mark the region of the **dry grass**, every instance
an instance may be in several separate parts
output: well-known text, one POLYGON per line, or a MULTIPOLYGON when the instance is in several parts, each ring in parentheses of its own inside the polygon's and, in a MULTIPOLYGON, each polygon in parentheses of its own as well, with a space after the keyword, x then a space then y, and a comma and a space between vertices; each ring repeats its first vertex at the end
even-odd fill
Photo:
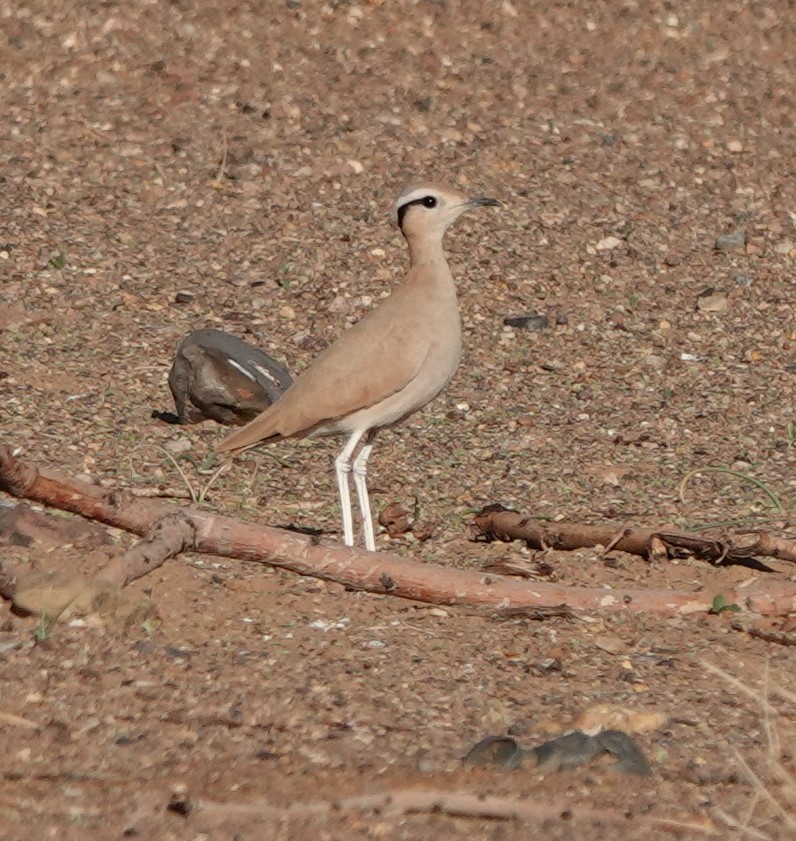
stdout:
POLYGON ((796 772, 794 768, 794 735, 793 714, 786 718, 783 734, 780 710, 771 703, 771 696, 777 696, 791 705, 796 704, 796 695, 782 686, 771 683, 768 662, 765 666, 761 690, 755 690, 725 670, 703 659, 702 665, 758 705, 766 738, 767 750, 764 767, 756 772, 735 745, 725 741, 724 746, 730 752, 746 780, 753 787, 754 795, 743 815, 733 815, 717 808, 717 816, 741 836, 770 841, 796 837, 796 772), (767 829, 773 823, 777 829, 767 829))

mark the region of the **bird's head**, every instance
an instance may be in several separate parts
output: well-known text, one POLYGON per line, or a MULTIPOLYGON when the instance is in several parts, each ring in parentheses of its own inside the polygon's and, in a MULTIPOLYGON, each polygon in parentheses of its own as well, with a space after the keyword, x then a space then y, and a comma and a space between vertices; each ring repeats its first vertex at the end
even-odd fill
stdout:
POLYGON ((481 197, 468 197, 451 188, 434 185, 417 185, 406 188, 399 196, 394 207, 394 219, 406 238, 421 236, 437 237, 441 239, 447 228, 469 209, 484 206, 500 206, 500 202, 493 198, 481 197))

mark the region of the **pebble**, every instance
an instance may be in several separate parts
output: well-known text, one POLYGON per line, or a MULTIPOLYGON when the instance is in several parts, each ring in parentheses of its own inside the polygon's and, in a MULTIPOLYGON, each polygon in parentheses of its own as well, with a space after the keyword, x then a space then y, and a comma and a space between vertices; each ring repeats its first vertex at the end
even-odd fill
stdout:
POLYGON ((174 298, 174 302, 178 304, 183 304, 190 303, 194 301, 194 297, 193 293, 186 291, 181 291, 176 293, 174 298))
POLYGON ((642 363, 648 368, 657 371, 662 371, 666 368, 667 364, 666 358, 658 355, 650 354, 643 358, 642 363))
POLYGON ((615 249, 623 244, 622 240, 614 236, 607 236, 598 242, 595 247, 597 251, 607 251, 615 249))
POLYGON ((737 230, 729 233, 719 235, 715 241, 715 249, 721 251, 726 251, 745 248, 747 238, 745 230, 737 230))
POLYGON ((327 632, 331 630, 344 630, 351 621, 346 617, 338 621, 329 621, 321 619, 317 619, 310 623, 308 627, 312 629, 327 632))
POLYGON ((192 444, 190 440, 186 438, 179 438, 179 439, 168 441, 163 444, 163 447, 172 454, 178 454, 190 451, 192 448, 192 444))
POLYGON ((538 314, 530 314, 525 316, 505 317, 502 324, 509 327, 529 330, 534 331, 541 331, 549 327, 549 320, 546 316, 538 314))
MULTIPOLYGON (((562 663, 559 658, 548 657, 534 662, 533 666, 536 671, 543 675, 563 671, 562 663)), ((521 733, 513 732, 510 727, 509 734, 512 735, 521 735, 521 733)))
POLYGON ((328 311, 331 313, 347 313, 351 309, 349 301, 344 295, 337 295, 331 302, 328 307, 328 311))
MULTIPOLYGON (((593 642, 596 647, 610 654, 625 654, 628 650, 628 645, 618 636, 610 634, 603 634, 595 637, 593 642)), ((626 660, 622 662, 622 668, 630 668, 626 660)))
POLYGON ((711 287, 700 293, 697 299, 697 308, 705 312, 722 313, 727 311, 729 306, 728 296, 726 292, 720 290, 716 290, 711 287))

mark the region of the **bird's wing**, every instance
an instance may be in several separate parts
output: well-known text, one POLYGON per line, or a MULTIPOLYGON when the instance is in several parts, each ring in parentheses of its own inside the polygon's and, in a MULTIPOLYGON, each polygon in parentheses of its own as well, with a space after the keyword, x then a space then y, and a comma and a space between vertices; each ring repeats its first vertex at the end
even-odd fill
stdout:
POLYGON ((434 337, 425 327, 423 317, 406 310, 409 300, 396 307, 398 300, 393 295, 342 335, 314 361, 277 402, 248 424, 223 440, 216 448, 221 451, 232 452, 249 448, 268 438, 300 435, 381 401, 405 388, 419 372, 434 337))

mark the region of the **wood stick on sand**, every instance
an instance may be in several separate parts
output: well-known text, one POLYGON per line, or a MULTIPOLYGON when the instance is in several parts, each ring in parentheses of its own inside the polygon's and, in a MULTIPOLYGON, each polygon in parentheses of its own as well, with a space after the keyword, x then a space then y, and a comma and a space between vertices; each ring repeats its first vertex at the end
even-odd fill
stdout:
MULTIPOLYGON (((550 582, 518 581, 507 577, 413 561, 388 553, 373 553, 345 547, 320 545, 314 539, 282 530, 244 522, 192 508, 180 509, 150 500, 137 499, 128 494, 112 491, 47 470, 40 470, 12 455, 10 448, 0 445, 0 488, 13 495, 85 517, 137 534, 148 536, 151 545, 158 537, 158 529, 167 528, 163 518, 176 516, 182 524, 179 540, 167 540, 161 532, 159 542, 164 549, 163 557, 182 549, 266 564, 299 574, 336 582, 352 589, 399 597, 432 604, 482 606, 503 610, 521 607, 544 608, 566 606, 573 610, 651 612, 670 614, 704 613, 711 609, 713 593, 708 590, 696 592, 667 590, 609 589, 566 586, 550 582)), ((778 582, 776 587, 757 580, 722 594, 727 600, 758 614, 782 615, 796 609, 796 582, 778 582)), ((138 561, 128 553, 124 562, 111 561, 112 574, 104 570, 104 579, 119 585, 147 573, 160 564, 152 551, 140 553, 138 561)))

